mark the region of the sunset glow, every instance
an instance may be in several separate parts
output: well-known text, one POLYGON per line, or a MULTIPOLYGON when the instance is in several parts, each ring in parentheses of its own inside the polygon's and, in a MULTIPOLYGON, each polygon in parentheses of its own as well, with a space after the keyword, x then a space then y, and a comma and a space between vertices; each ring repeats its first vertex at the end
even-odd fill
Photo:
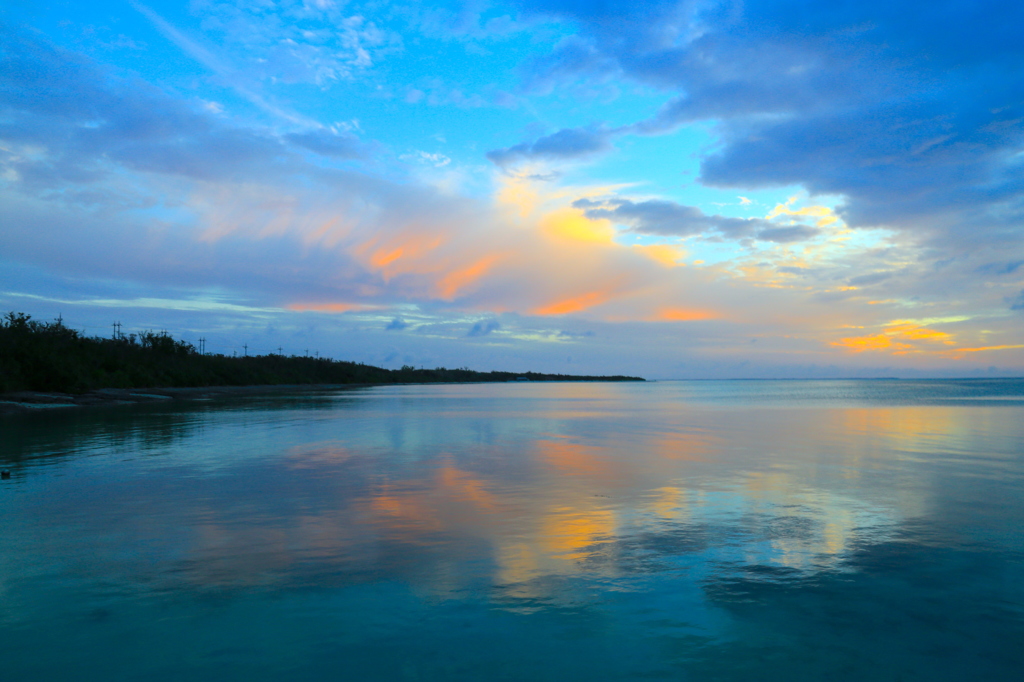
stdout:
POLYGON ((627 373, 656 378, 867 376, 1008 376, 1024 372, 1024 248, 1019 167, 1024 115, 1019 95, 1020 47, 991 19, 959 6, 934 16, 934 29, 914 28, 899 11, 858 3, 827 12, 768 3, 664 2, 649 3, 443 2, 397 7, 363 2, 216 0, 192 3, 106 3, 36 7, 19 3, 3 10, 0 154, 0 305, 104 336, 118 320, 126 330, 163 329, 218 353, 304 351, 390 367, 467 365, 482 370, 627 373))

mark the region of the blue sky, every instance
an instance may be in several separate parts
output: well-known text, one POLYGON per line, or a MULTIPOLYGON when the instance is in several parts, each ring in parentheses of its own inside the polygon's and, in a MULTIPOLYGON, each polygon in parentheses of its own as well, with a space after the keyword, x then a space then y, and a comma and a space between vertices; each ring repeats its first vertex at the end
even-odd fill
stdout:
POLYGON ((8 3, 0 12, 0 306, 46 318, 58 315, 91 334, 105 334, 118 319, 126 329, 165 329, 190 341, 204 336, 210 351, 311 352, 377 364, 639 374, 653 378, 769 376, 995 376, 1024 373, 1024 47, 1024 9, 1011 2, 531 2, 399 3, 264 0, 228 2, 8 3))

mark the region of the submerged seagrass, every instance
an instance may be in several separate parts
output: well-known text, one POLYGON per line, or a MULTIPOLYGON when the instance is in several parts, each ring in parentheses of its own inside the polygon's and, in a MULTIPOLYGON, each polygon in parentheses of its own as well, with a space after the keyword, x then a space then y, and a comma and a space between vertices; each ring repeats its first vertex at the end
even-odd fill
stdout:
POLYGON ((5 681, 50 679, 103 680, 918 680, 1012 679, 1024 665, 1024 380, 993 381, 847 381, 528 384, 397 386, 186 405, 179 403, 1 417, 3 466, 13 477, 0 483, 0 653, 5 681))

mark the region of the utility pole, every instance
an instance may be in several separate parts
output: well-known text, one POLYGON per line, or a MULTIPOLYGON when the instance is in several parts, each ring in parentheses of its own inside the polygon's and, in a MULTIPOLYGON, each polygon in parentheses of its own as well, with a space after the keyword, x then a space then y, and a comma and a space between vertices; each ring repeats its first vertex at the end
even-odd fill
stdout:
POLYGON ((279 353, 278 354, 283 357, 283 351, 282 347, 279 346, 278 349, 279 353))
POLYGON ((247 356, 247 348, 248 348, 247 344, 243 344, 244 354, 246 358, 247 356))
POLYGON ((120 330, 121 326, 122 326, 120 322, 114 322, 112 325, 114 329, 114 333, 113 338, 116 339, 120 338, 121 334, 120 330))
POLYGON ((308 358, 309 353, 308 349, 305 349, 304 353, 306 358, 308 358))
POLYGON ((206 341, 204 337, 200 337, 199 342, 199 351, 201 355, 205 355, 205 341, 206 341))

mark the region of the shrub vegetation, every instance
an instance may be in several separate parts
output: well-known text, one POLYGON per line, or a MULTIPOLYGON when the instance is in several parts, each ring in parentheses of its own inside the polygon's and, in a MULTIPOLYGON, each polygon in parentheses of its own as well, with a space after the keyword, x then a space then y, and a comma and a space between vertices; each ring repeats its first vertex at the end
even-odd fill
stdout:
POLYGON ((298 356, 262 355, 231 357, 220 354, 200 354, 193 345, 164 333, 147 332, 107 338, 89 337, 64 325, 61 320, 47 323, 34 320, 27 314, 11 312, 0 318, 0 392, 25 391, 80 393, 103 388, 184 387, 292 384, 377 384, 400 383, 541 381, 643 381, 637 377, 615 376, 577 376, 556 374, 496 372, 479 372, 467 369, 418 369, 407 365, 394 371, 361 363, 298 356))

